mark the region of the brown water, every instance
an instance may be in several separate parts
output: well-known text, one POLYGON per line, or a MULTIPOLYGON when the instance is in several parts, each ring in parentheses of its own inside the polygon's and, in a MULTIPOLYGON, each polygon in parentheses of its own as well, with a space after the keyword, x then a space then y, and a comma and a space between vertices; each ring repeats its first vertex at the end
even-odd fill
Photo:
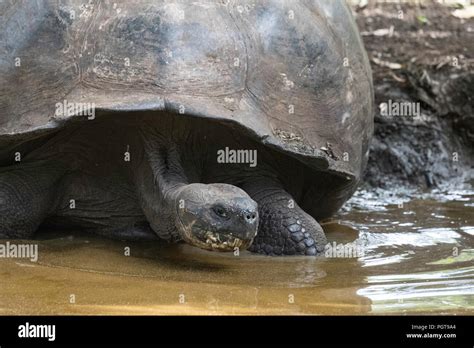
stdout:
POLYGON ((120 242, 69 233, 61 236, 50 233, 43 234, 39 244, 39 258, 36 263, 25 259, 0 258, 0 314, 378 314, 421 313, 474 314, 474 192, 465 190, 457 192, 430 194, 417 199, 364 192, 357 194, 335 219, 324 224, 329 241, 339 243, 358 242, 365 255, 357 257, 265 257, 243 252, 239 255, 206 252, 186 245, 171 245, 120 242), (130 247, 130 256, 125 255, 125 247, 130 247))

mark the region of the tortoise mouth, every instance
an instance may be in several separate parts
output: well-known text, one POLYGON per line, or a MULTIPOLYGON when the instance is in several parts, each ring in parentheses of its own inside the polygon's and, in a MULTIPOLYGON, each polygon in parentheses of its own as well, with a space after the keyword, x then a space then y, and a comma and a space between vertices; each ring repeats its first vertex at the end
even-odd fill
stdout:
POLYGON ((231 233, 223 233, 201 230, 200 231, 205 233, 200 235, 199 240, 206 243, 208 245, 214 250, 234 250, 234 248, 241 248, 246 242, 243 240, 233 236, 231 233))
POLYGON ((221 232, 213 231, 203 228, 194 225, 185 236, 185 241, 190 244, 203 249, 211 251, 228 252, 233 251, 237 248, 241 250, 249 247, 253 239, 251 240, 246 240, 233 236, 231 232, 221 232))

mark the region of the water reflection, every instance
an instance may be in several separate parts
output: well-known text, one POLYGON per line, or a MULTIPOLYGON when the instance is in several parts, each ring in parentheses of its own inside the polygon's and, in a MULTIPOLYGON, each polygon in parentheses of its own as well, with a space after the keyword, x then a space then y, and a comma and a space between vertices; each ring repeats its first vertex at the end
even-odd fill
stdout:
MULTIPOLYGON (((357 205, 358 209, 347 208, 347 216, 351 216, 356 226, 361 225, 369 228, 360 231, 360 238, 367 240, 368 254, 359 260, 363 267, 370 269, 365 281, 368 285, 359 289, 356 294, 368 297, 372 302, 371 313, 472 313, 474 309, 474 255, 473 248, 474 212, 471 207, 474 193, 469 190, 444 193, 438 191, 424 195, 422 200, 413 200, 399 204, 393 204, 396 199, 381 204, 384 209, 377 209, 378 213, 362 216, 362 206, 369 206, 364 201, 365 193, 361 191, 351 204, 357 205), (381 220, 380 215, 389 217, 381 220), (398 223, 392 224, 396 218, 398 223)), ((373 200, 374 192, 368 196, 373 200)))
POLYGON ((428 312, 432 311, 437 312, 450 311, 468 312, 474 310, 474 269, 472 266, 457 269, 434 271, 435 272, 399 274, 379 276, 369 276, 366 281, 370 284, 374 284, 357 291, 359 295, 366 296, 372 300, 372 311, 376 313, 418 312, 428 312))

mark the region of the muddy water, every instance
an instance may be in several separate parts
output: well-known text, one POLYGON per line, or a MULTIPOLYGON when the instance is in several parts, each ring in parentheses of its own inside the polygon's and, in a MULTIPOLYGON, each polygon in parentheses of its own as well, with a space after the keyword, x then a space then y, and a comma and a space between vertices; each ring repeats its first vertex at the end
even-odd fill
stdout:
POLYGON ((394 197, 386 192, 359 192, 336 218, 323 224, 330 242, 338 245, 356 242, 356 248, 317 258, 301 257, 270 258, 243 252, 239 255, 206 252, 184 245, 170 245, 111 241, 86 235, 47 233, 40 235, 38 262, 33 262, 23 259, 0 259, 0 314, 374 314, 427 313, 474 314, 474 191, 464 190, 448 194, 437 192, 411 198, 409 194, 394 197), (129 247, 130 256, 124 255, 129 247), (346 251, 353 250, 353 256, 346 251))

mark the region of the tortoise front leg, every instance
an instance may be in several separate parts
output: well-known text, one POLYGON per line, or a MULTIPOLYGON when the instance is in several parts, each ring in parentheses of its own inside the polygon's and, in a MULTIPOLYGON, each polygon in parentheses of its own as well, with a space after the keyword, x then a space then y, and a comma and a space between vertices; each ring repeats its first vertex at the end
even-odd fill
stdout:
POLYGON ((316 255, 323 252, 327 241, 323 230, 317 221, 298 206, 292 196, 283 189, 271 186, 269 187, 260 187, 249 192, 250 196, 258 203, 259 211, 259 227, 258 232, 249 250, 253 252, 270 255, 316 255))
POLYGON ((60 177, 60 171, 57 167, 45 165, 43 162, 35 163, 21 164, 3 168, 0 168, 0 238, 30 238, 38 228, 39 226, 52 210, 54 203, 56 185, 60 177))

